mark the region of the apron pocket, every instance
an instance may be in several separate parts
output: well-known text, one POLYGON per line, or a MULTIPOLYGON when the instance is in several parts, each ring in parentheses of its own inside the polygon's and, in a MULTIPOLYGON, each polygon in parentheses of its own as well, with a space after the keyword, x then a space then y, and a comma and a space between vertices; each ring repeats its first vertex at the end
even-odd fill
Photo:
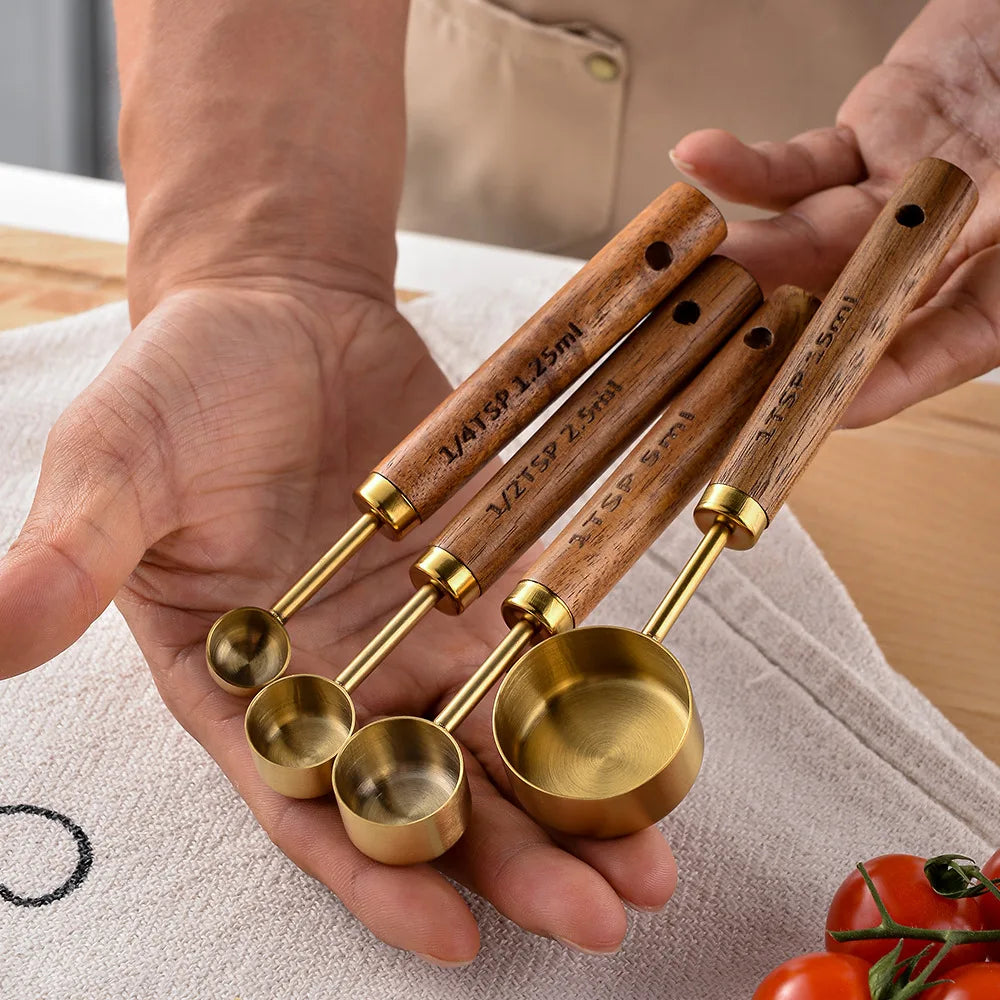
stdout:
POLYGON ((607 234, 614 204, 623 106, 628 68, 624 46, 597 28, 586 23, 540 24, 483 0, 412 0, 406 54, 408 135, 406 179, 399 219, 401 228, 537 250, 555 251, 607 234))

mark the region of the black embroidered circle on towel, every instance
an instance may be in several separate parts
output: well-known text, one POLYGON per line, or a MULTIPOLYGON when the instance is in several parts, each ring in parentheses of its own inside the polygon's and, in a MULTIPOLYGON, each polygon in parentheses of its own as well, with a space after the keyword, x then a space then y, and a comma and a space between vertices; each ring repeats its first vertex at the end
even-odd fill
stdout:
POLYGON ((57 823, 66 829, 73 837, 78 851, 78 860, 75 870, 65 882, 53 891, 42 896, 34 897, 26 897, 16 894, 0 881, 0 899, 13 905, 27 907, 41 907, 62 899, 74 890, 86 879, 93 862, 93 853, 89 839, 83 830, 69 818, 52 810, 28 804, 18 805, 0 805, 0 815, 26 814, 39 816, 57 823))

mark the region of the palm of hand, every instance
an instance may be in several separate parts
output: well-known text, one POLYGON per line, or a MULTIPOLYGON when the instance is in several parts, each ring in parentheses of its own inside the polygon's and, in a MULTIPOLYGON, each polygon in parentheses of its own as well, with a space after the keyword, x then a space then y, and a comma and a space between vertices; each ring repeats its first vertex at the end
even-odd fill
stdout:
POLYGON ((958 164, 974 178, 979 189, 980 207, 970 220, 945 266, 949 272, 1000 241, 1000 119, 996 114, 1000 93, 1000 27, 993 26, 994 39, 983 39, 962 28, 943 55, 933 22, 915 32, 912 28, 896 45, 884 63, 872 70, 854 89, 840 109, 839 122, 851 130, 868 177, 853 187, 858 194, 873 197, 880 206, 916 160, 933 155, 958 164))
MULTIPOLYGON (((349 495, 366 473, 445 393, 447 384, 413 331, 391 306, 354 296, 328 294, 309 303, 286 295, 215 290, 182 293, 167 299, 140 324, 99 379, 65 414, 49 442, 40 487, 25 533, 0 579, 0 596, 32 575, 41 600, 74 604, 66 588, 90 594, 89 609, 74 626, 12 656, 11 667, 25 669, 66 645, 114 595, 149 663, 168 708, 217 760, 275 841, 299 866, 331 887, 378 935, 392 944, 450 961, 471 959, 479 942, 475 922, 459 894, 430 866, 391 870, 362 857, 346 839, 333 800, 294 802, 264 787, 252 766, 241 729, 246 703, 217 689, 204 668, 204 639, 213 619, 233 606, 272 603, 357 515, 349 495), (107 493, 78 495, 81 455, 91 482, 102 482, 107 493), (53 511, 70 508, 75 517, 52 533, 53 511)), ((442 870, 487 898, 523 927, 595 950, 614 950, 626 929, 620 896, 647 906, 663 905, 672 890, 674 871, 668 848, 655 830, 607 844, 567 839, 558 845, 504 797, 503 771, 493 746, 487 707, 483 706, 459 730, 469 757, 474 816, 466 838, 441 861, 442 870)), ((377 538, 327 586, 323 596, 292 621, 293 670, 334 676, 412 590, 405 569, 433 535, 423 527, 396 544, 377 538)), ((489 595, 457 621, 418 630, 356 693, 360 721, 378 714, 433 712, 457 687, 504 631, 489 595)), ((496 586, 504 594, 517 577, 514 570, 496 586)))
POLYGON ((935 155, 957 164, 970 174, 979 188, 978 206, 945 261, 925 308, 913 312, 847 413, 845 424, 856 426, 872 423, 1000 364, 1000 117, 1000 26, 994 3, 980 0, 930 2, 884 60, 858 83, 841 106, 836 128, 819 128, 787 142, 762 142, 749 147, 728 133, 710 129, 684 137, 674 150, 675 164, 725 198, 778 212, 774 217, 734 225, 724 250, 743 262, 766 288, 790 281, 820 293, 828 289, 893 189, 917 159, 935 155))

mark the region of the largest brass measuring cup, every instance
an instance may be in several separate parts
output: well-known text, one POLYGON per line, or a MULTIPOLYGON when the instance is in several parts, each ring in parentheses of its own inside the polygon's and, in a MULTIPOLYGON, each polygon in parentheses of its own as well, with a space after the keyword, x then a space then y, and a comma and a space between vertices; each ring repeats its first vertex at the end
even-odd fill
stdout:
POLYGON ((290 641, 284 624, 378 531, 397 541, 429 517, 571 383, 603 355, 704 260, 723 240, 727 228, 719 212, 698 190, 683 183, 672 185, 622 230, 377 466, 353 495, 362 517, 269 609, 242 606, 217 619, 206 639, 206 661, 210 675, 225 691, 247 697, 284 672, 290 659, 290 641))
POLYGON ((541 535, 666 404, 760 301, 760 289, 745 269, 723 257, 711 257, 630 334, 452 520, 410 572, 417 591, 333 681, 314 675, 288 674, 264 688, 252 701, 245 716, 245 734, 259 773, 273 789, 296 798, 329 794, 333 758, 354 730, 355 710, 350 694, 434 607, 453 615, 461 614, 541 535))
MULTIPOLYGON (((609 838, 641 829, 663 817, 684 797, 697 772, 702 740, 688 683, 679 662, 659 644, 723 548, 747 549, 757 541, 820 443, 835 425, 933 274, 976 204, 973 182, 960 169, 937 159, 918 163, 884 208, 738 437, 697 507, 695 519, 706 535, 647 625, 646 634, 610 627, 587 628, 547 639, 524 656, 504 680, 494 703, 494 736, 515 793, 524 808, 540 822, 559 831, 609 838)), ((525 616, 530 589, 552 581, 545 570, 508 599, 505 611, 511 621, 525 616)))
MULTIPOLYGON (((509 666, 540 636, 573 627, 573 616, 560 591, 551 590, 519 620, 511 622, 511 631, 434 721, 411 717, 381 719, 360 729, 343 747, 333 768, 334 790, 349 837, 368 856, 394 865, 436 858, 455 842, 464 830, 471 806, 461 749, 451 734, 509 666)), ((780 363, 803 324, 801 315, 809 296, 797 291, 779 296, 793 321, 775 327, 764 325, 776 309, 773 303, 766 315, 760 311, 733 336, 693 382, 676 397, 645 438, 642 467, 657 467, 659 491, 651 494, 646 483, 615 476, 606 483, 596 511, 626 509, 641 524, 631 536, 636 548, 659 533, 707 478, 723 450, 780 363)), ((557 546, 539 561, 563 572, 570 603, 583 596, 575 589, 585 577, 590 598, 603 597, 626 566, 618 540, 607 536, 581 554, 576 537, 567 553, 557 546), (598 547, 608 551, 600 567, 587 564, 598 547)), ((589 506, 573 521, 585 534, 601 516, 589 506)))

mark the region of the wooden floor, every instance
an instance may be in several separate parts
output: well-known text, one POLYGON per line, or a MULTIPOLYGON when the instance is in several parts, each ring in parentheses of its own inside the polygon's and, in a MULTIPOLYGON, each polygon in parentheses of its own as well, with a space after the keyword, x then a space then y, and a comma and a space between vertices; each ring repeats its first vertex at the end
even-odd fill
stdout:
MULTIPOLYGON (((975 382, 928 401, 871 429, 837 433, 827 442, 793 493, 789 502, 854 598, 890 663, 909 678, 994 761, 1000 760, 1000 386, 975 382)), ((56 318, 125 297, 123 246, 0 228, 0 330, 56 318)))

